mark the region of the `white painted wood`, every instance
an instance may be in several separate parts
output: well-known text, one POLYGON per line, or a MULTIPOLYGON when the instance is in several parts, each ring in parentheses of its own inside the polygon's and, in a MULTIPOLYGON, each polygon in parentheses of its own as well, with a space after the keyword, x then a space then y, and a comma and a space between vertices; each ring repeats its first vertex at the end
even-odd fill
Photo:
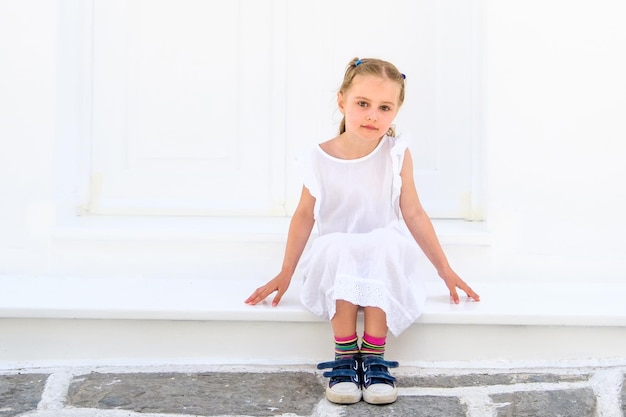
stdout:
POLYGON ((272 168, 283 166, 284 138, 274 126, 273 114, 280 113, 280 98, 273 100, 277 73, 273 73, 274 39, 272 7, 269 1, 224 2, 187 0, 182 2, 160 1, 96 1, 94 14, 93 151, 90 214, 136 214, 237 215, 244 214, 284 215, 282 171, 272 168))
POLYGON ((315 2, 257 1, 229 2, 190 0, 182 1, 94 1, 92 166, 89 197, 84 214, 267 215, 291 215, 299 196, 301 186, 294 161, 304 148, 333 137, 338 123, 335 96, 346 64, 354 55, 388 58, 407 74, 407 99, 397 121, 398 131, 411 133, 417 183, 424 204, 433 218, 481 218, 479 184, 473 165, 480 162, 473 150, 482 139, 475 128, 481 92, 473 88, 477 74, 472 62, 483 52, 476 39, 474 4, 466 1, 426 3, 397 0, 381 8, 376 2, 315 2), (378 10, 375 21, 371 20, 371 10, 378 10))
MULTIPOLYGON (((474 126, 480 123, 481 91, 475 88, 475 79, 481 75, 475 72, 474 62, 481 57, 481 44, 476 41, 479 30, 473 23, 481 15, 474 12, 478 2, 458 1, 452 2, 416 2, 399 0, 387 2, 383 8, 376 1, 338 2, 327 0, 311 3, 289 4, 288 55, 288 106, 287 121, 289 142, 287 143, 290 160, 303 148, 335 136, 341 117, 336 105, 336 96, 346 64, 354 57, 377 57, 389 60, 408 76, 405 103, 396 121, 398 132, 410 133, 418 191, 428 212, 435 218, 482 218, 478 201, 471 201, 480 194, 480 188, 473 190, 473 149, 483 138, 474 126)), ((292 197, 300 185, 295 177, 288 186, 292 197)))
MULTIPOLYGON (((191 217, 186 218, 149 216, 141 218, 126 218, 114 216, 84 216, 75 221, 54 229, 48 254, 47 271, 54 276, 93 277, 130 277, 159 278, 175 276, 180 277, 208 279, 248 279, 269 280, 280 268, 285 247, 289 218, 285 217, 252 218, 248 217, 213 218, 191 217)), ((434 222, 439 238, 448 253, 449 260, 467 281, 493 278, 490 238, 482 223, 443 220, 434 222)), ((415 256, 426 276, 434 274, 435 270, 416 246, 415 256)))

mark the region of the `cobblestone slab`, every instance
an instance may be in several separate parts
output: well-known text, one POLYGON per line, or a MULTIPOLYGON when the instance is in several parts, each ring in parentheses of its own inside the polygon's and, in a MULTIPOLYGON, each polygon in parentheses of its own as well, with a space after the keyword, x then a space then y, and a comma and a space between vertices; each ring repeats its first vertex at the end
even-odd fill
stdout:
POLYGON ((146 413, 183 414, 207 416, 232 415, 261 416, 272 416, 290 413, 306 416, 311 415, 315 407, 324 395, 324 390, 317 377, 313 373, 295 372, 284 373, 214 373, 192 374, 165 373, 153 374, 104 374, 96 373, 75 377, 70 385, 68 396, 68 404, 74 407, 100 409, 118 409, 146 413))
POLYGON ((326 417, 388 416, 410 417, 626 417, 626 365, 609 368, 584 368, 536 372, 470 372, 463 374, 429 371, 417 368, 404 370, 399 379, 400 396, 394 404, 383 406, 370 405, 362 402, 347 407, 329 403, 324 396, 326 380, 312 366, 301 368, 254 368, 206 372, 189 370, 141 372, 98 368, 77 370, 63 369, 47 373, 0 374, 0 417, 15 417, 23 415, 30 417, 164 417, 216 416, 247 417, 253 416, 326 417))
POLYGON ((461 387, 483 386, 504 385, 531 383, 551 383, 574 382, 585 381, 589 379, 589 375, 585 374, 567 374, 525 373, 506 374, 468 374, 456 376, 437 375, 421 376, 398 377, 398 386, 417 387, 450 388, 461 387))
POLYGON ((49 375, 45 374, 25 374, 21 375, 10 375, 0 376, 0 417, 9 417, 16 416, 31 411, 36 410, 44 389, 46 381, 49 375))
POLYGON ((399 397, 397 401, 391 405, 381 406, 372 405, 362 402, 349 406, 342 406, 340 414, 343 417, 385 417, 389 416, 402 417, 447 417, 466 416, 467 412, 466 406, 462 405, 457 397, 412 396, 411 396, 399 397))
POLYGON ((573 390, 565 390, 518 392, 493 395, 491 397, 494 403, 499 403, 504 405, 498 409, 497 417, 591 417, 595 416, 596 404, 596 398, 592 389, 577 389, 573 390))

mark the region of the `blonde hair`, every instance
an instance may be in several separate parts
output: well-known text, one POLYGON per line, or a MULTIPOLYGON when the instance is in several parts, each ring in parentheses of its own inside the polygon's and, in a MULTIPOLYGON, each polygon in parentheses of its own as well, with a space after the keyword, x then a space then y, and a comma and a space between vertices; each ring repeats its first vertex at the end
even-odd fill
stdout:
MULTIPOLYGON (((397 82, 400 87, 399 102, 399 106, 402 106, 405 96, 405 75, 400 72, 394 65, 389 62, 383 60, 372 58, 353 58, 347 65, 343 81, 339 90, 340 93, 345 94, 349 90, 356 75, 372 75, 388 79, 397 82)), ((339 125, 339 134, 345 133, 345 115, 339 125)), ((390 136, 395 136, 395 130, 392 125, 386 134, 390 136)))

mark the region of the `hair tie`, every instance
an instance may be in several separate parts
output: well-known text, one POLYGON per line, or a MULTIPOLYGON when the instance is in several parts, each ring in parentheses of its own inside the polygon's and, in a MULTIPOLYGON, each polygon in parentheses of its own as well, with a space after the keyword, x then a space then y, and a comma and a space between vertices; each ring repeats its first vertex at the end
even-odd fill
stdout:
POLYGON ((403 73, 401 73, 401 75, 402 79, 406 79, 406 75, 403 73))
POLYGON ((354 64, 355 67, 358 67, 361 63, 362 65, 362 60, 360 59, 358 59, 354 64))

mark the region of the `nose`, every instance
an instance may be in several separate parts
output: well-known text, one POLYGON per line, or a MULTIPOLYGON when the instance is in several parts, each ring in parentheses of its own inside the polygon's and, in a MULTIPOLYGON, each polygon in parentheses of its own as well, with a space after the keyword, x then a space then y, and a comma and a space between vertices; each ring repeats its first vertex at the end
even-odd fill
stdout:
POLYGON ((374 109, 368 113, 367 118, 368 120, 373 121, 377 120, 377 111, 374 109))

